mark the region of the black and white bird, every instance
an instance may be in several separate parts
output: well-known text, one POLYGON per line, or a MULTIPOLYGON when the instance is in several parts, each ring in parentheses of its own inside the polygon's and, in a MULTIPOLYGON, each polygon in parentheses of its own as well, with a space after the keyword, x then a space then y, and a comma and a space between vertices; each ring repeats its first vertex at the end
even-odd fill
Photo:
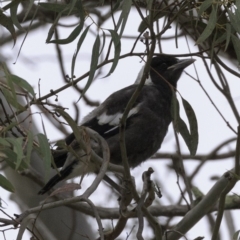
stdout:
MULTIPOLYGON (((160 148, 172 119, 171 114, 171 107, 172 91, 169 83, 176 89, 177 83, 184 69, 195 61, 194 59, 186 59, 180 60, 174 57, 165 55, 152 58, 150 71, 143 87, 137 99, 129 113, 126 121, 125 136, 125 141, 129 166, 133 168, 139 165, 144 161, 151 157, 160 148)), ((142 77, 144 66, 138 76, 134 84, 113 93, 98 107, 83 119, 81 125, 88 127, 99 133, 108 143, 110 152, 110 162, 116 164, 121 164, 122 160, 121 155, 119 139, 119 123, 127 104, 137 87, 142 77)), ((52 188, 58 182, 64 179, 68 179, 84 174, 83 165, 72 153, 64 152, 61 154, 53 155, 56 166, 62 168, 60 172, 61 176, 57 174, 40 190, 39 194, 43 194, 52 188)), ((65 140, 66 144, 69 145, 76 139, 72 132, 65 140)), ((94 171, 94 167, 91 169, 87 171, 94 171)))

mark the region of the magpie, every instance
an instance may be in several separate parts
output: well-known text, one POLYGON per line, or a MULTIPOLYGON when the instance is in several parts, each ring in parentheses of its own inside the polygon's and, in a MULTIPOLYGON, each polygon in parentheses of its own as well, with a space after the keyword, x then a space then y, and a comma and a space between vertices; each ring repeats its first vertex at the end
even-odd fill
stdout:
MULTIPOLYGON (((156 153, 160 147, 167 132, 169 124, 171 123, 171 110, 172 88, 176 89, 178 81, 184 69, 195 61, 194 59, 186 59, 180 60, 174 57, 166 55, 161 55, 152 58, 150 70, 144 85, 137 99, 130 110, 126 121, 125 132, 125 140, 128 162, 131 168, 136 167, 156 153)), ((122 160, 119 139, 119 122, 130 99, 137 87, 143 75, 144 67, 139 73, 135 83, 111 94, 104 102, 83 119, 81 125, 92 129, 102 136, 108 144, 110 152, 110 162, 116 164, 121 164, 122 160)), ((58 153, 53 153, 54 162, 59 169, 61 166, 60 174, 55 175, 38 193, 43 194, 52 188, 55 184, 64 179, 69 179, 83 174, 86 172, 96 172, 97 170, 93 163, 88 166, 88 169, 84 168, 84 164, 71 153, 63 150, 58 153)), ((66 145, 77 145, 73 132, 65 140, 66 145)), ((83 151, 79 149, 78 154, 83 154, 83 151)))

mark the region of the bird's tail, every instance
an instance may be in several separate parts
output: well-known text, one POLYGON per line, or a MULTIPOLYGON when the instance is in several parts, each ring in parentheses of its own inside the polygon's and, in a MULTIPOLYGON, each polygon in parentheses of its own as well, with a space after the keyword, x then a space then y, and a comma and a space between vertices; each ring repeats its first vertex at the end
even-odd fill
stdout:
POLYGON ((60 181, 66 178, 72 171, 74 167, 74 166, 77 162, 76 160, 74 161, 69 165, 65 168, 58 173, 60 174, 57 174, 50 179, 47 183, 38 193, 39 195, 43 195, 44 194, 48 191, 60 181))

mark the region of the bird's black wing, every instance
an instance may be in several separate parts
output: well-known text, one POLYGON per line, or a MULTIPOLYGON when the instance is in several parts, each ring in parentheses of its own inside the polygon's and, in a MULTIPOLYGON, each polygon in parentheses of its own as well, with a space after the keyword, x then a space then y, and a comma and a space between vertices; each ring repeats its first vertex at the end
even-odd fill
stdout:
MULTIPOLYGON (((106 139, 115 135, 119 133, 119 122, 125 110, 126 106, 135 90, 138 85, 132 85, 113 93, 107 98, 100 106, 95 109, 88 115, 83 119, 82 125, 90 128, 97 132, 106 139)), ((58 168, 63 166, 67 157, 67 151, 58 151, 62 149, 58 149, 55 151, 53 153, 54 162, 58 168)), ((136 101, 129 113, 128 118, 134 115, 138 112, 140 102, 136 101)), ((65 140, 65 141, 68 146, 75 138, 74 133, 71 133, 65 140)))
MULTIPOLYGON (((83 119, 82 125, 90 128, 99 133, 102 137, 107 138, 118 133, 119 131, 119 120, 121 119, 124 112, 126 108, 126 106, 130 99, 136 88, 136 85, 132 85, 116 92, 111 95, 97 108, 83 119)), ((138 112, 138 102, 135 102, 127 117, 130 117, 138 112)))

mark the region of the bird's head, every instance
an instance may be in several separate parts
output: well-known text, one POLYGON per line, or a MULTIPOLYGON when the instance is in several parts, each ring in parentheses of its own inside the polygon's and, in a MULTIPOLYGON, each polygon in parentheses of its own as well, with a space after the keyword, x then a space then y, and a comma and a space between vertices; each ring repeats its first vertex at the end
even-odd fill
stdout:
POLYGON ((162 56, 154 57, 151 62, 150 77, 153 84, 158 85, 162 85, 163 81, 168 81, 172 86, 176 88, 178 79, 179 79, 184 69, 195 61, 195 59, 185 59, 181 60, 174 57, 165 55, 160 55, 162 56))

